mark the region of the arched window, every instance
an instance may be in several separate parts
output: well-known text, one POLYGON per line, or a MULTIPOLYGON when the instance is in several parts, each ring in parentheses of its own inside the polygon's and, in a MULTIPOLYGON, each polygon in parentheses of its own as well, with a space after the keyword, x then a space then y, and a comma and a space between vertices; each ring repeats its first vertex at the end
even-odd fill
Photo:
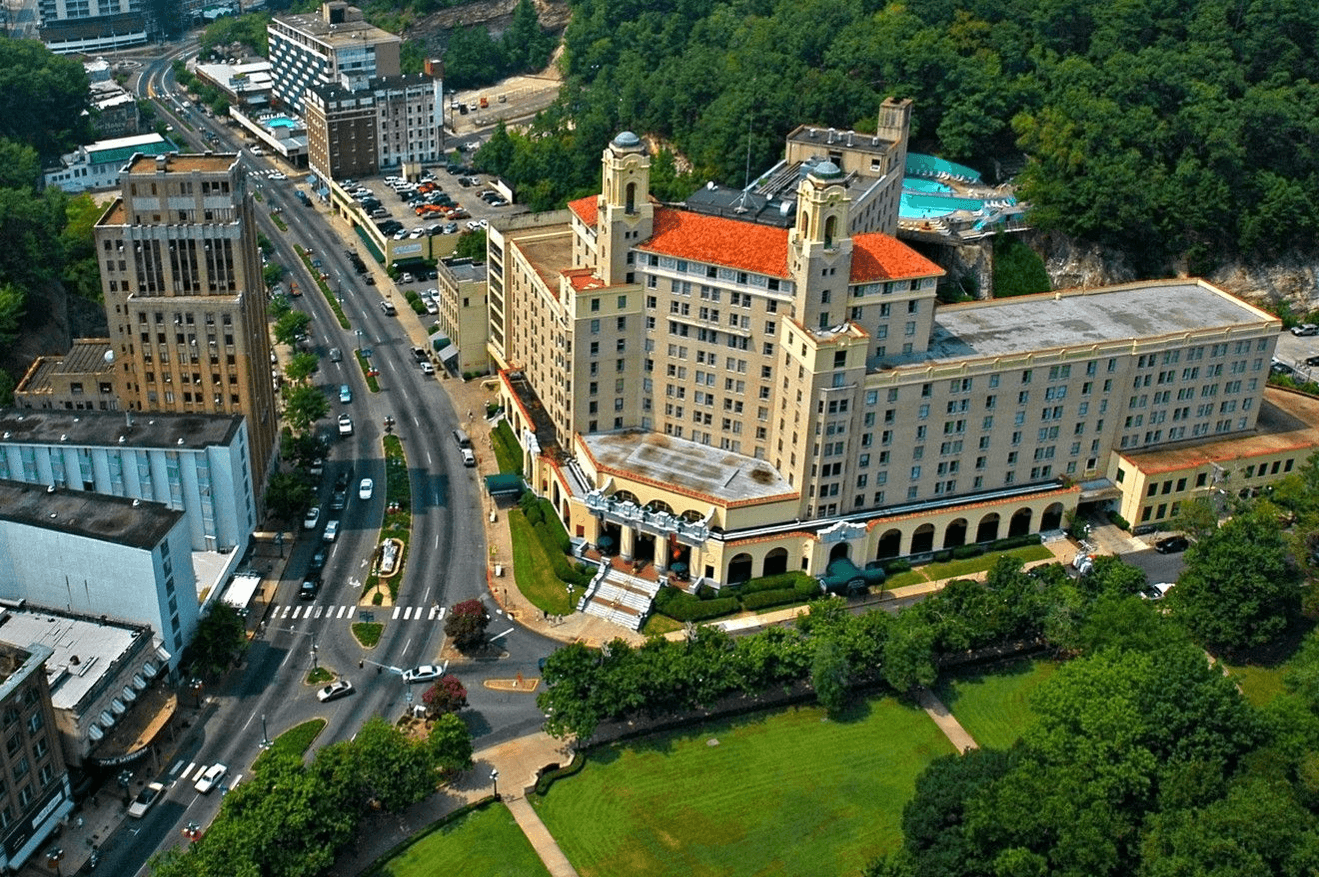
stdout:
POLYGON ((629 182, 626 187, 626 192, 625 207, 626 213, 631 214, 635 212, 636 182, 629 182))
POLYGON ((837 227, 837 216, 830 216, 825 220, 824 241, 825 248, 831 248, 833 245, 833 240, 835 236, 837 227))

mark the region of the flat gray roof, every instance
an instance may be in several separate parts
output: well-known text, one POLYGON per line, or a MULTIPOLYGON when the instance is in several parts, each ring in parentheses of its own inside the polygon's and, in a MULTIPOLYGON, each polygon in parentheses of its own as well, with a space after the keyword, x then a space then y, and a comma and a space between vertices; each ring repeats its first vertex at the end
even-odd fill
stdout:
POLYGON ((698 494, 724 504, 735 504, 745 501, 761 501, 778 496, 794 496, 798 493, 768 462, 660 433, 626 431, 581 436, 582 441, 599 467, 629 479, 651 481, 661 488, 698 494))
POLYGON ((23 610, 9 609, 0 613, 0 639, 23 648, 40 643, 54 652, 45 664, 53 705, 58 709, 70 709, 77 706, 108 672, 115 668, 115 663, 132 649, 138 637, 151 635, 149 626, 110 621, 104 622, 37 608, 23 610))
POLYGON ((59 488, 51 489, 38 485, 0 479, 0 520, 84 537, 145 550, 152 550, 184 516, 184 512, 172 510, 162 503, 59 488))
POLYGON ((1263 326, 1276 318, 1203 282, 1181 280, 1109 287, 1099 290, 1055 293, 939 307, 936 311, 929 353, 886 358, 887 363, 906 365, 924 361, 1002 356, 1067 347, 1082 346, 1247 325, 1263 326))
POLYGON ((165 413, 134 413, 129 416, 124 412, 76 411, 45 409, 2 409, 0 413, 0 444, 67 444, 97 446, 120 446, 144 448, 178 448, 199 449, 215 445, 231 444, 243 420, 242 415, 175 414, 165 413))

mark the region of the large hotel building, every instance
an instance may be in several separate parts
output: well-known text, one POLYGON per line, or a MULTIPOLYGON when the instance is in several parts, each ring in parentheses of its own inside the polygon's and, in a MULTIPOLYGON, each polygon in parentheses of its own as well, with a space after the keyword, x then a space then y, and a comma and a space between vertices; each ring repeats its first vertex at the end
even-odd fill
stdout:
MULTIPOLYGON (((1083 503, 1121 501, 1135 458, 1148 451, 1255 434, 1280 323, 1275 317, 1198 280, 1176 280, 954 305, 936 303, 941 268, 894 238, 909 106, 890 100, 881 111, 877 136, 802 128, 790 134, 787 158, 755 187, 726 199, 710 186, 679 207, 655 203, 648 194, 649 154, 635 134, 619 134, 602 153, 602 193, 570 203, 568 211, 512 219, 489 233, 490 354, 501 370, 504 407, 523 447, 530 485, 552 500, 571 533, 664 571, 677 562, 715 586, 795 568, 819 575, 837 557, 864 563, 1060 528, 1066 512, 1083 503)), ((1151 522, 1176 512, 1166 498, 1158 506, 1124 502, 1122 508, 1151 522)))
POLYGON ((115 389, 122 408, 136 412, 239 414, 246 416, 251 478, 244 490, 259 498, 275 448, 278 427, 266 316, 265 288, 258 246, 253 201, 246 174, 235 154, 136 156, 121 175, 122 193, 103 214, 94 230, 114 362, 115 389))

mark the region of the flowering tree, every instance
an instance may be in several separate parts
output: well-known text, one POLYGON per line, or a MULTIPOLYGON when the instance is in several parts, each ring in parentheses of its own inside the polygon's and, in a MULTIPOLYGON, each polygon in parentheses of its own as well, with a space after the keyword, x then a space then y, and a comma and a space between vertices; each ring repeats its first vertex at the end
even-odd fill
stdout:
POLYGON ((437 680, 422 694, 422 702, 432 716, 442 715, 456 712, 467 706, 467 691, 456 676, 452 674, 446 674, 437 680))

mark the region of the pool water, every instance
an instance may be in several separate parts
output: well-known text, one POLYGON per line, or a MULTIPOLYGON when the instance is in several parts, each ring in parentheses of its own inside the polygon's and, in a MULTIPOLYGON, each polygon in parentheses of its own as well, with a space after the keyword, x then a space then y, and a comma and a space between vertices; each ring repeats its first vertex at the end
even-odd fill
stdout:
POLYGON ((292 128, 296 127, 296 122, 290 118, 281 116, 269 119, 265 123, 268 127, 273 128, 277 127, 292 128))
POLYGON ((954 191, 951 187, 946 184, 933 180, 924 179, 913 177, 906 177, 903 181, 903 189, 910 192, 933 193, 950 193, 954 191))

